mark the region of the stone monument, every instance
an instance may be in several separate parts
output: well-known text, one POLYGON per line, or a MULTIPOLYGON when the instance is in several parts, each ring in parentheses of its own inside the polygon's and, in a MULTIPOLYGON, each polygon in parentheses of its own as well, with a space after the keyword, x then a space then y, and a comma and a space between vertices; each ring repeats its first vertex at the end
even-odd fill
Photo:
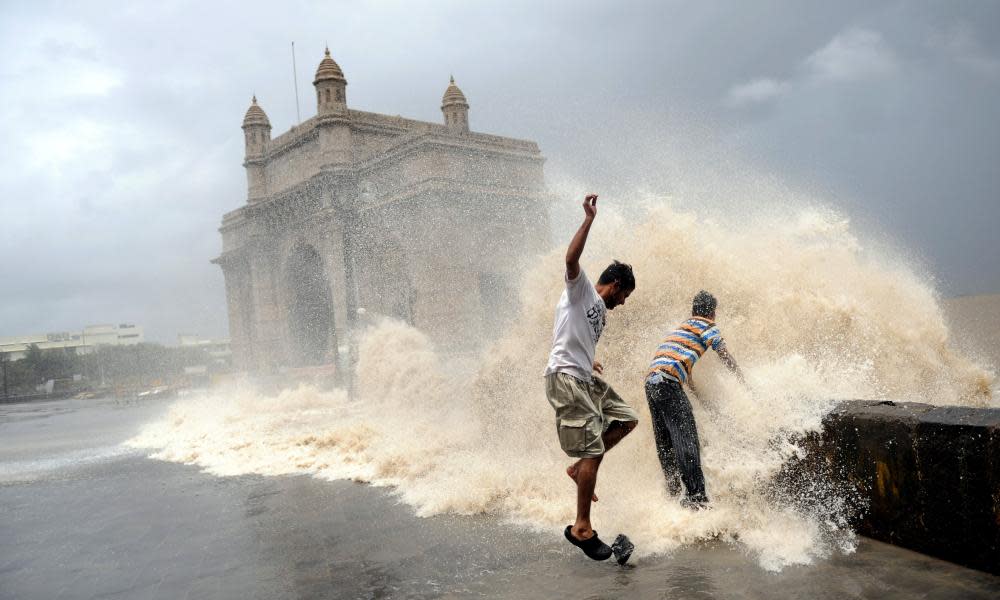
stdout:
POLYGON ((234 366, 247 371, 270 372, 278 368, 339 363, 360 307, 369 315, 382 315, 404 321, 424 331, 443 351, 470 352, 501 330, 516 303, 515 293, 525 260, 549 247, 548 200, 543 174, 543 159, 535 142, 473 132, 469 125, 469 103, 452 78, 442 98, 443 125, 348 108, 346 76, 327 50, 314 76, 318 114, 272 139, 270 120, 254 96, 243 122, 248 193, 245 205, 222 216, 223 250, 214 261, 224 272, 234 366))

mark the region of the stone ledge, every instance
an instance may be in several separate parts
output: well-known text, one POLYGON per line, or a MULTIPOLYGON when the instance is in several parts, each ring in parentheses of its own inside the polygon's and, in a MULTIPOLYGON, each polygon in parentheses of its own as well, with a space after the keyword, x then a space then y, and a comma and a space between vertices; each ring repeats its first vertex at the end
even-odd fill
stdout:
MULTIPOLYGON (((1000 575, 1000 409, 944 407, 908 402, 849 401, 842 403, 823 420, 823 432, 804 441, 809 451, 805 460, 786 471, 818 472, 857 492, 862 504, 854 525, 861 534, 975 568, 1000 575)), ((797 480, 793 474, 785 483, 797 480)))

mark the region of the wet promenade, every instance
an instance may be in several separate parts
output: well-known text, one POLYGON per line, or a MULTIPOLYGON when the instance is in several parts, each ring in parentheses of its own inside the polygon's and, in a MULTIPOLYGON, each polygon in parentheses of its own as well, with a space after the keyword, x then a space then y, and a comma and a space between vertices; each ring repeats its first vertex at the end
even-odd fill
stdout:
POLYGON ((216 477, 200 473, 197 468, 151 460, 118 444, 167 407, 165 402, 61 401, 0 407, 0 598, 165 598, 393 598, 397 597, 616 598, 995 598, 1000 596, 1000 579, 863 538, 857 552, 774 573, 762 571, 753 559, 723 544, 693 545, 670 556, 641 559, 630 569, 588 562, 560 539, 559 532, 527 532, 485 516, 416 518, 407 506, 398 504, 388 491, 350 482, 326 482, 307 477, 216 477))

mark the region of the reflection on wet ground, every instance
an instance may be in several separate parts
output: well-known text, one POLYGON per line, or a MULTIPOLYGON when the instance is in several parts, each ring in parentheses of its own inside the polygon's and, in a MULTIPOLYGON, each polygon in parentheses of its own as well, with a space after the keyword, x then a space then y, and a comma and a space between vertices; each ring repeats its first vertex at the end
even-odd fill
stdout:
POLYGON ((592 563, 562 541, 559 532, 530 532, 487 516, 417 518, 387 490, 349 482, 326 482, 307 477, 214 477, 187 466, 151 460, 117 445, 166 405, 153 403, 122 407, 109 402, 84 406, 51 403, 28 410, 1 407, 0 416, 0 598, 388 598, 393 597, 618 598, 994 598, 1000 596, 1000 579, 873 541, 862 540, 857 552, 769 574, 752 559, 721 543, 688 546, 671 555, 642 559, 630 568, 592 563), (39 429, 36 419, 17 418, 14 414, 46 414, 47 428, 39 429))

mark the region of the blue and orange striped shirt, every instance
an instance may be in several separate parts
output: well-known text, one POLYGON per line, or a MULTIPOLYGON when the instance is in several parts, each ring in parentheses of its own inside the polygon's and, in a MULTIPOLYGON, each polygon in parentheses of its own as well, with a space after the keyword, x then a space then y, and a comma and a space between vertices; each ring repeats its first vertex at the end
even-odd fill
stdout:
POLYGON ((690 376, 692 367, 708 348, 717 351, 725 347, 725 343, 718 328, 713 321, 707 318, 695 316, 687 320, 670 333, 657 348, 647 376, 662 375, 684 384, 690 376))

